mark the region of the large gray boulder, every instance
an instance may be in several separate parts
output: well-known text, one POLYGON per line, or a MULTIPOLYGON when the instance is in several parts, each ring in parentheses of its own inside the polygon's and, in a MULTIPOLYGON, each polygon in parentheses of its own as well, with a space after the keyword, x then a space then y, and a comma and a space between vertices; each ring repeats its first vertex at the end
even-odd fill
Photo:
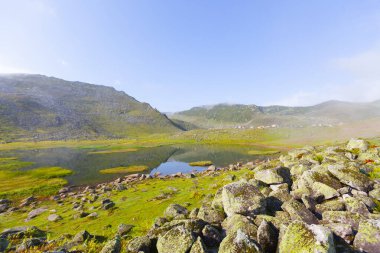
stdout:
POLYGON ((281 208, 288 213, 293 221, 302 221, 308 224, 317 224, 318 220, 311 211, 306 208, 303 204, 293 199, 284 203, 281 208))
POLYGON ((278 248, 280 252, 294 252, 327 253, 335 253, 335 246, 333 236, 333 234, 330 229, 327 228, 320 225, 307 225, 306 223, 298 221, 294 221, 288 226, 281 237, 278 248))
POLYGON ((168 206, 164 213, 164 215, 166 218, 173 219, 183 219, 187 217, 189 212, 188 211, 186 208, 178 204, 172 204, 168 206))
POLYGON ((254 176, 256 180, 263 182, 266 184, 279 184, 287 182, 289 182, 290 178, 290 174, 289 169, 280 167, 279 168, 260 170, 255 172, 254 176))
POLYGON ((118 234, 115 238, 107 242, 105 246, 102 249, 100 253, 120 253, 121 251, 121 239, 119 235, 118 234))
POLYGON ((370 181, 368 177, 357 170, 351 168, 347 168, 342 165, 330 165, 329 167, 328 165, 328 170, 331 174, 337 178, 344 184, 356 189, 360 191, 368 191, 368 190, 370 186, 370 181))
POLYGON ((225 214, 222 209, 217 209, 207 205, 202 205, 198 212, 197 217, 211 224, 220 224, 225 218, 225 214))
POLYGON ((222 196, 222 201, 224 210, 228 217, 234 214, 240 214, 250 216, 265 212, 266 208, 266 200, 262 193, 253 185, 245 182, 235 182, 227 185, 223 187, 222 196))
POLYGON ((257 230, 258 228, 256 224, 252 221, 250 217, 242 216, 244 215, 235 214, 225 219, 222 224, 223 229, 225 230, 227 234, 231 234, 235 233, 239 230, 252 238, 256 238, 257 234, 257 230))
POLYGON ((354 241, 354 246, 362 251, 366 252, 367 253, 378 253, 380 249, 380 220, 365 220, 367 221, 360 222, 359 229, 354 241))
POLYGON ((369 143, 367 141, 360 139, 355 139, 353 138, 347 143, 346 148, 348 150, 354 150, 367 151, 369 147, 369 143))
POLYGON ((151 242, 150 238, 146 236, 141 236, 143 237, 137 237, 131 240, 127 246, 127 252, 130 253, 142 253, 140 252, 146 253, 150 253, 151 251, 152 242, 151 242))
POLYGON ((236 233, 231 233, 226 236, 221 243, 219 249, 218 253, 236 253, 240 252, 251 253, 256 253, 260 252, 260 250, 259 245, 246 234, 240 230, 237 230, 236 233))
POLYGON ((157 247, 158 253, 184 253, 188 252, 191 248, 196 239, 196 238, 193 233, 189 230, 182 226, 179 226, 174 228, 169 231, 164 235, 159 237, 157 241, 157 247))

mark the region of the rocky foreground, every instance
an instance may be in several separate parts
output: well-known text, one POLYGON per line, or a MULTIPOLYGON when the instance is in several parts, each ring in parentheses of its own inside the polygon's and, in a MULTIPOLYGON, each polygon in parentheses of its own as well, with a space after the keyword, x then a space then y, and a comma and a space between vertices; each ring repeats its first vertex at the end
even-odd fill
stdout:
MULTIPOLYGON (((120 225, 117 235, 106 243, 101 252, 106 253, 128 252, 193 253, 219 252, 223 253, 248 252, 364 252, 371 253, 380 252, 380 180, 370 178, 371 173, 380 166, 380 148, 371 145, 366 141, 353 139, 346 146, 326 147, 309 147, 293 150, 277 159, 255 166, 249 164, 253 172, 240 181, 230 183, 220 188, 212 198, 206 198, 202 207, 191 210, 177 204, 171 204, 161 216, 156 219, 151 229, 145 236, 134 238, 124 246, 121 234, 131 228, 120 225)), ((34 244, 48 244, 45 232, 35 227, 21 227, 5 230, 0 235, 0 253, 7 248, 20 252, 26 251, 34 244), (9 243, 18 240, 19 245, 9 248, 9 243)), ((95 236, 83 231, 72 238, 63 246, 49 252, 78 252, 69 250, 72 246, 84 243, 95 236)), ((112 208, 114 202, 103 199, 102 208, 112 208)), ((59 202, 69 194, 63 191, 56 197, 59 202)), ((205 174, 219 173, 217 168, 211 167, 205 174)), ((100 189, 103 191, 111 185, 104 184, 100 189)), ((3 207, 9 203, 2 199, 3 207)), ((238 165, 227 169, 238 169, 238 165)), ((60 219, 55 216, 50 219, 60 219)))

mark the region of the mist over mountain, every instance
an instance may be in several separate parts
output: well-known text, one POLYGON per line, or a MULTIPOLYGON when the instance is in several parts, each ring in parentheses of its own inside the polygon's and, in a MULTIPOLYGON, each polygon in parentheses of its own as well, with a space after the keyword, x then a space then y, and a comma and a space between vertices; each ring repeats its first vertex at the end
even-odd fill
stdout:
POLYGON ((178 112, 170 115, 171 119, 181 120, 203 128, 247 127, 266 127, 270 126, 283 127, 329 126, 337 125, 352 122, 363 121, 375 118, 380 117, 380 100, 369 103, 357 103, 338 101, 333 100, 312 106, 299 107, 281 106, 265 106, 234 104, 220 104, 212 106, 207 106, 195 107, 189 110, 178 112))
POLYGON ((143 134, 175 132, 180 130, 172 121, 148 104, 140 102, 125 93, 110 87, 79 82, 73 82, 41 75, 16 74, 14 75, 0 75, 0 136, 9 139, 31 138, 36 139, 60 139, 105 137, 111 138, 135 136, 143 134))

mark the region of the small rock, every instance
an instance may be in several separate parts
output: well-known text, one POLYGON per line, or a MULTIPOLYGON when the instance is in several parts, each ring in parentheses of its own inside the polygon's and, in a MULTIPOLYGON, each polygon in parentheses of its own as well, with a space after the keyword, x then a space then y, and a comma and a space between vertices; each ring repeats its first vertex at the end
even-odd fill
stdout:
POLYGON ((52 222, 56 222, 57 221, 62 220, 62 217, 56 214, 52 214, 50 215, 49 215, 47 219, 52 222))
POLYGON ((120 224, 118 227, 118 234, 121 236, 123 236, 127 234, 131 231, 134 226, 133 225, 125 224, 120 224))
POLYGON ((115 238, 107 242, 103 248, 102 249, 100 253, 120 253, 121 251, 121 239, 119 235, 118 234, 115 238))
POLYGON ((143 236, 141 237, 137 237, 131 240, 128 245, 127 248, 127 252, 132 253, 142 253, 140 252, 149 253, 151 252, 151 241, 148 236, 143 236))
POLYGON ((72 241, 72 242, 77 243, 82 243, 88 240, 89 239, 93 238, 93 237, 90 233, 85 230, 78 232, 74 237, 72 241))
POLYGON ((38 208, 36 209, 35 209, 30 212, 29 213, 27 219, 29 220, 34 218, 43 213, 47 211, 47 209, 45 208, 38 208))

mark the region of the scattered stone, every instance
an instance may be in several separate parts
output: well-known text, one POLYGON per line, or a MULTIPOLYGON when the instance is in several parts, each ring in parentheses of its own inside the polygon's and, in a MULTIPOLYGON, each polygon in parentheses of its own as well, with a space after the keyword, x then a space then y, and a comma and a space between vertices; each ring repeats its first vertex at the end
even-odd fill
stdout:
POLYGON ((188 253, 207 253, 207 251, 203 242, 201 238, 202 237, 198 237, 192 246, 190 252, 188 253))
POLYGON ((100 207, 104 210, 107 210, 114 207, 115 205, 115 203, 109 199, 104 199, 102 202, 102 207, 100 207))
POLYGON ((85 230, 78 232, 74 237, 72 241, 72 242, 77 243, 82 243, 94 237, 92 236, 94 235, 92 235, 88 232, 85 230))
POLYGON ((248 183, 242 182, 235 182, 227 185, 223 187, 222 196, 222 201, 224 210, 228 217, 234 214, 250 215, 254 215, 264 213, 266 208, 266 202, 265 198, 258 189, 254 186, 248 183))
POLYGON ((188 214, 188 210, 184 207, 180 205, 176 204, 172 204, 168 206, 164 213, 165 217, 173 219, 182 219, 186 218, 188 214))
POLYGON ((127 234, 131 231, 134 226, 129 224, 120 224, 118 227, 118 234, 121 236, 123 236, 127 234))
POLYGON ((221 234, 217 229, 212 226, 208 225, 207 225, 203 228, 202 233, 204 240, 205 245, 212 248, 213 247, 215 247, 219 245, 223 238, 221 234))
POLYGON ((57 221, 62 220, 62 217, 56 214, 52 214, 50 215, 49 215, 47 219, 52 222, 56 222, 57 221))
POLYGON ((367 221, 360 222, 359 229, 354 241, 354 246, 362 251, 369 253, 375 253, 379 252, 380 246, 380 220, 365 220, 367 221))
POLYGON ((318 224, 318 220, 311 211, 306 208, 303 204, 295 200, 291 200, 286 202, 282 205, 282 209, 287 212, 290 216, 292 220, 297 221, 303 221, 308 224, 318 224))
POLYGON ((320 225, 314 225, 316 224, 308 225, 303 222, 298 221, 294 221, 287 227, 284 233, 281 237, 279 244, 279 252, 311 252, 326 253, 335 252, 335 247, 333 235, 331 231, 327 228, 320 225))
POLYGON ((159 237, 157 241, 157 247, 158 253, 167 253, 171 252, 184 253, 188 252, 195 241, 196 239, 193 233, 189 230, 182 226, 178 226, 170 230, 164 235, 159 237))
POLYGON ((274 227, 272 223, 263 220, 258 228, 257 236, 257 240, 263 251, 269 253, 274 253, 276 252, 278 237, 278 230, 274 227))
POLYGON ((38 208, 36 209, 35 209, 30 212, 29 213, 27 219, 28 220, 30 220, 34 218, 47 211, 47 209, 45 208, 38 208))
POLYGON ((231 233, 226 236, 221 243, 218 252, 221 253, 244 252, 249 253, 259 253, 260 249, 256 242, 252 240, 249 236, 240 230, 238 230, 234 233, 231 233))
POLYGON ((146 236, 141 236, 143 237, 137 237, 131 240, 128 245, 127 248, 127 252, 132 253, 142 253, 140 252, 146 253, 150 253, 151 251, 151 243, 152 245, 150 238, 146 236))
POLYGON ((329 172, 337 178, 344 184, 361 191, 366 191, 368 190, 370 185, 370 181, 368 177, 365 175, 359 172, 349 168, 345 168, 344 166, 333 165, 329 165, 328 168, 329 172))
POLYGON ((367 141, 360 139, 351 139, 347 144, 346 149, 349 150, 359 150, 363 152, 367 151, 369 147, 369 143, 367 141))
POLYGON ((100 253, 120 253, 121 251, 121 239, 119 235, 118 234, 115 238, 107 242, 103 248, 102 249, 100 253))

